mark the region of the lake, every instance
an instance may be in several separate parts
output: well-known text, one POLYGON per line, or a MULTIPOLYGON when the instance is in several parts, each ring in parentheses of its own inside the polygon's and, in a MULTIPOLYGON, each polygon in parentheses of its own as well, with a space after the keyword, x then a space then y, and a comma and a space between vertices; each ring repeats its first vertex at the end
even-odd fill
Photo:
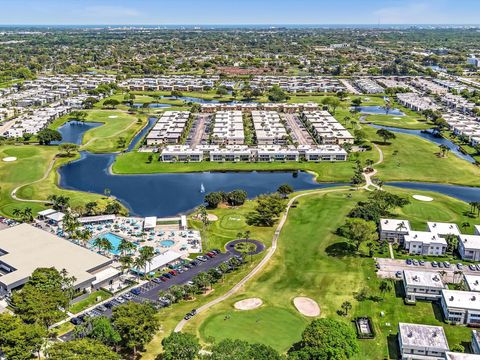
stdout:
POLYGON ((447 146, 450 150, 452 154, 473 164, 477 161, 471 156, 467 154, 463 154, 459 149, 459 146, 447 139, 443 137, 436 135, 430 131, 426 131, 406 129, 399 128, 395 127, 383 126, 372 124, 368 125, 372 127, 378 129, 382 128, 394 132, 406 134, 411 135, 418 136, 435 144, 439 145, 443 145, 447 146))
POLYGON ((357 107, 353 107, 351 108, 363 114, 381 115, 402 116, 406 116, 403 112, 398 109, 387 109, 386 107, 380 106, 361 106, 357 107))
POLYGON ((103 123, 97 122, 86 122, 72 121, 68 121, 57 129, 62 135, 62 142, 52 142, 52 145, 57 145, 61 143, 72 143, 80 145, 82 141, 84 133, 89 130, 103 125, 103 123))

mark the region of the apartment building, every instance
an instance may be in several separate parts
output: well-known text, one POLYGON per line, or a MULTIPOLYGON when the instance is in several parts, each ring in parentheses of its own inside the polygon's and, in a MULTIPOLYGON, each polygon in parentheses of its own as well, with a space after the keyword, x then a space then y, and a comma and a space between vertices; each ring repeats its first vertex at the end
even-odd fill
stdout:
POLYGON ((153 146, 167 144, 179 144, 180 142, 190 116, 190 112, 186 111, 166 111, 154 126, 146 138, 146 142, 148 146, 153 146))
POLYGON ((284 145, 288 143, 288 135, 284 125, 281 121, 279 114, 275 111, 252 111, 251 115, 256 135, 256 141, 258 145, 272 145, 277 144, 284 145))
POLYGON ((442 290, 441 305, 444 316, 446 320, 454 324, 461 324, 474 325, 478 326, 480 323, 480 295, 476 292, 469 291, 449 290, 445 289, 442 290))
POLYGON ((236 145, 240 145, 244 144, 245 140, 244 130, 243 125, 243 119, 242 112, 236 110, 234 111, 219 111, 215 114, 213 130, 211 136, 211 140, 213 144, 236 145))
POLYGON ((398 340, 402 360, 444 360, 449 348, 446 336, 442 327, 407 323, 399 323, 398 340))
POLYGON ((442 279, 436 272, 422 271, 404 270, 402 274, 403 284, 405 295, 405 302, 413 304, 418 300, 425 300, 434 301, 440 299, 442 290, 447 288, 442 279))

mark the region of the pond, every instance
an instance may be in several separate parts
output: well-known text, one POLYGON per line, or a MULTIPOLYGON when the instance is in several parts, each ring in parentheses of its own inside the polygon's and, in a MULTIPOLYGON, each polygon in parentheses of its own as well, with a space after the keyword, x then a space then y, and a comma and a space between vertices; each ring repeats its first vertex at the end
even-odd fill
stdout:
POLYGON ((89 130, 103 125, 103 123, 97 122, 86 122, 72 121, 68 121, 57 129, 62 136, 62 141, 58 142, 52 142, 52 145, 57 145, 61 143, 72 143, 80 145, 82 141, 84 133, 89 130))
MULTIPOLYGON (((168 108, 173 106, 171 104, 157 103, 151 103, 146 107, 151 108, 168 108)), ((141 108, 145 105, 141 103, 136 103, 132 105, 134 106, 133 107, 137 108, 141 108)))
POLYGON ((224 173, 214 172, 136 175, 115 175, 110 173, 109 169, 115 158, 116 154, 93 154, 82 152, 80 159, 64 166, 59 169, 60 179, 59 185, 63 188, 68 189, 103 194, 106 188, 110 189, 112 194, 128 208, 132 215, 145 216, 171 216, 186 212, 203 203, 205 194, 201 192, 202 183, 206 193, 216 191, 231 191, 235 189, 242 189, 248 192, 249 199, 264 193, 275 192, 279 185, 289 183, 296 191, 337 186, 341 184, 320 184, 315 182, 311 174, 301 172, 297 173, 283 172, 230 172, 224 173))
POLYGON ((414 182, 390 182, 386 185, 393 186, 408 189, 430 191, 439 193, 456 198, 463 201, 468 202, 480 201, 480 187, 472 187, 460 186, 444 184, 426 183, 414 182))
POLYGON ((398 109, 389 109, 385 107, 381 106, 361 106, 357 107, 353 107, 351 108, 363 114, 381 115, 402 116, 406 116, 403 112, 398 109))
POLYGON ((382 128, 394 132, 406 134, 411 135, 418 136, 435 144, 439 145, 443 145, 447 146, 450 150, 452 154, 473 164, 477 161, 471 156, 467 154, 463 154, 460 150, 458 145, 447 139, 443 137, 435 135, 432 131, 404 129, 400 128, 386 126, 382 126, 373 124, 369 124, 369 126, 378 129, 382 128))

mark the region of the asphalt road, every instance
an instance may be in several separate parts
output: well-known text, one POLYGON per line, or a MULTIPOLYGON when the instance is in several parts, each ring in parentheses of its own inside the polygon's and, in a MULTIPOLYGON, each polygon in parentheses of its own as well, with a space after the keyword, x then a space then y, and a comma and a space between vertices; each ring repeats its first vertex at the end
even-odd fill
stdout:
POLYGON ((297 115, 293 114, 285 114, 285 119, 288 125, 291 129, 296 139, 300 145, 311 145, 315 144, 313 139, 301 123, 301 122, 297 115))

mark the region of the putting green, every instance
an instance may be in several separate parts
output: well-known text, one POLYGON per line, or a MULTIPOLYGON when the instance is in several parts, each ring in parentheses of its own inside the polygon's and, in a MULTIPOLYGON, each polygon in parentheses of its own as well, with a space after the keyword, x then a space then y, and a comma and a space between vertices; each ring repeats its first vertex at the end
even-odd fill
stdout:
POLYGON ((287 310, 283 308, 275 307, 263 307, 258 309, 246 311, 224 311, 208 318, 202 324, 200 328, 200 333, 204 339, 219 341, 228 338, 235 338, 247 341, 253 343, 259 342, 260 338, 262 343, 269 345, 280 351, 285 351, 295 342, 301 340, 301 334, 308 322, 298 314, 294 314, 294 310, 287 310))
POLYGON ((226 229, 240 229, 245 227, 246 225, 246 217, 240 214, 236 213, 234 214, 228 214, 222 217, 221 220, 221 226, 226 229))

